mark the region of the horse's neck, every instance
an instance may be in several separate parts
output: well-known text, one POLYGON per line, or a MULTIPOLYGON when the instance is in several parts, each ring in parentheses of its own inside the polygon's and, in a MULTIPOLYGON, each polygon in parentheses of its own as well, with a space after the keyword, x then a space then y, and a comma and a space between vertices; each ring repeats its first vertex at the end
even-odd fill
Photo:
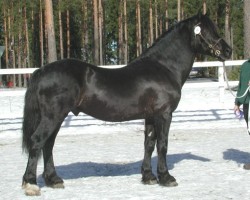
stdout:
POLYGON ((190 32, 187 27, 183 27, 172 31, 160 40, 154 45, 144 54, 140 57, 142 59, 146 58, 158 63, 168 69, 172 73, 176 76, 176 79, 182 86, 187 79, 191 69, 194 61, 195 55, 191 48, 191 39, 190 32))

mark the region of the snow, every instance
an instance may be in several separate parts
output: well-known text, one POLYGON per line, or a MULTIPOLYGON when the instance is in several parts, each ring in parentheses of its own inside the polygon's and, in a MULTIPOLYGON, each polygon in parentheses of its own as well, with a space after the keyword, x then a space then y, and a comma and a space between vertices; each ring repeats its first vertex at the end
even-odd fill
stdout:
MULTIPOLYGON (((82 114, 77 117, 70 113, 63 124, 56 141, 54 149, 54 158, 57 172, 64 180, 66 189, 52 189, 45 186, 42 178, 43 164, 42 159, 38 165, 38 184, 41 188, 41 196, 35 197, 26 197, 21 187, 22 177, 26 167, 27 157, 21 150, 21 131, 24 89, 0 90, 0 180, 0 199, 16 199, 20 200, 33 198, 38 200, 65 199, 70 200, 99 199, 159 199, 190 200, 195 199, 212 200, 237 199, 246 200, 250 198, 250 171, 243 170, 243 164, 250 161, 250 138, 246 132, 245 121, 234 118, 233 109, 234 98, 226 89, 223 103, 219 102, 219 87, 217 82, 209 82, 205 83, 186 83, 183 88, 181 101, 173 116, 173 120, 169 136, 168 165, 170 172, 177 180, 179 186, 169 188, 156 185, 142 185, 140 170, 143 154, 143 121, 139 120, 120 123, 110 123, 96 120, 89 116, 82 114)), ((156 171, 157 159, 155 151, 152 160, 154 173, 156 171)))

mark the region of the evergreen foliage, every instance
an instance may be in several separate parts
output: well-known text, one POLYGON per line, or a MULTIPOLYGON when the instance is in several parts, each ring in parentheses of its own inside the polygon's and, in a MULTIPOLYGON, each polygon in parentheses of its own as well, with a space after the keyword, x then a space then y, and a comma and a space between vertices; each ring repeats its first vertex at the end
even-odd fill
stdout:
MULTIPOLYGON (((25 42, 29 42, 30 57, 24 59, 29 59, 33 67, 40 67, 41 60, 40 35, 40 20, 39 14, 40 0, 0 0, 0 45, 5 45, 5 37, 7 33, 9 47, 5 48, 9 50, 9 65, 3 67, 12 67, 13 58, 11 58, 11 49, 15 51, 15 56, 17 56, 17 49, 19 48, 22 54, 27 51, 25 42), (25 41, 24 14, 24 10, 25 6, 27 11, 26 17, 27 17, 29 41, 25 41), (7 32, 5 32, 4 19, 5 18, 8 28, 7 32), (20 33, 21 27, 21 43, 18 38, 20 33), (14 43, 11 39, 14 38, 14 43)), ((59 23, 58 12, 61 11, 62 15, 64 55, 66 58, 66 51, 67 39, 66 34, 67 30, 66 25, 66 13, 69 9, 70 19, 70 57, 75 58, 82 59, 92 63, 94 54, 93 50, 94 46, 93 35, 93 9, 92 0, 62 0, 59 5, 59 0, 53 0, 54 18, 56 37, 57 50, 60 55, 59 42, 59 23), (87 34, 83 30, 83 21, 84 17, 83 8, 83 3, 87 3, 87 34), (82 39, 85 33, 88 37, 88 44, 84 46, 82 39)), ((118 48, 118 20, 120 13, 119 6, 124 0, 102 0, 103 12, 103 34, 102 38, 103 60, 103 64, 117 64, 119 59, 118 48)), ((230 23, 233 45, 233 59, 243 59, 244 52, 243 29, 243 1, 235 0, 231 0, 230 23)), ((157 20, 158 30, 163 32, 166 28, 165 23, 168 20, 170 26, 177 22, 177 0, 168 0, 168 12, 169 18, 166 19, 165 13, 166 9, 165 0, 152 0, 153 13, 154 41, 155 39, 155 24, 157 20), (157 10, 157 17, 155 20, 155 10, 157 10)), ((136 0, 127 0, 128 61, 133 60, 136 56, 136 0)), ((220 34, 224 35, 225 15, 225 1, 207 0, 207 9, 209 10, 210 16, 217 24, 220 34)), ((141 15, 142 49, 145 50, 149 45, 149 0, 140 0, 141 15)), ((197 13, 202 7, 203 0, 183 0, 183 19, 187 18, 197 13)), ((46 34, 44 31, 44 58, 46 61, 46 34)))

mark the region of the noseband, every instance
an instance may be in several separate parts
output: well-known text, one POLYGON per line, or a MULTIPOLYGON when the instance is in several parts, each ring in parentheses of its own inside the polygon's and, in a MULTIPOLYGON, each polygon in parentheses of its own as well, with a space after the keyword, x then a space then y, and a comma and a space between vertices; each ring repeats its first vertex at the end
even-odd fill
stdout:
POLYGON ((194 29, 195 36, 198 35, 201 37, 208 46, 210 49, 212 54, 216 55, 214 56, 219 56, 221 53, 222 52, 214 47, 220 42, 221 39, 222 41, 222 38, 220 38, 213 44, 209 43, 205 37, 201 34, 201 29, 199 25, 200 24, 197 24, 194 29))

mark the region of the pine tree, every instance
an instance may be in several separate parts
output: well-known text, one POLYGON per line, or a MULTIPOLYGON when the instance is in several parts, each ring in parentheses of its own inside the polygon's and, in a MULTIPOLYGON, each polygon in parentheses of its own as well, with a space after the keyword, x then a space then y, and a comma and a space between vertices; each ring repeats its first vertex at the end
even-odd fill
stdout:
POLYGON ((245 59, 249 59, 250 57, 250 26, 249 22, 250 18, 250 12, 249 14, 250 8, 250 1, 248 0, 244 0, 244 57, 245 59))
POLYGON ((55 29, 54 24, 53 11, 52 0, 45 0, 45 11, 46 13, 45 18, 46 24, 47 36, 48 54, 48 61, 49 63, 57 60, 56 46, 55 35, 55 29))

